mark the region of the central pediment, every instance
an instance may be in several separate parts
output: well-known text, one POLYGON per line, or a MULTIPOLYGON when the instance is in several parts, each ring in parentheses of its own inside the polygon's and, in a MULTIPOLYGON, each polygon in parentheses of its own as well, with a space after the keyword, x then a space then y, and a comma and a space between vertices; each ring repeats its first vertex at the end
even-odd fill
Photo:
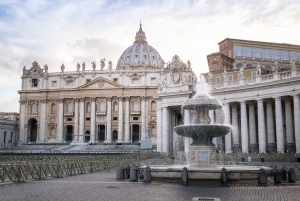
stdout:
POLYGON ((102 77, 98 77, 100 78, 97 78, 79 87, 79 89, 99 89, 116 88, 124 88, 124 86, 109 80, 102 77))

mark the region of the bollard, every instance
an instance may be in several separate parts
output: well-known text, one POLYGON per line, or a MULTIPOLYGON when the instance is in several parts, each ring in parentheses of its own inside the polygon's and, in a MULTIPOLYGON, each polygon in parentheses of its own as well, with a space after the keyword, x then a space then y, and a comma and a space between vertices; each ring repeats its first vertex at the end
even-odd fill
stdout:
POLYGON ((182 171, 182 179, 183 185, 188 185, 189 181, 188 171, 186 167, 184 167, 182 171))
POLYGON ((290 168, 288 172, 288 179, 289 183, 295 183, 295 172, 293 168, 290 168))
POLYGON ((130 165, 126 164, 128 165, 125 165, 125 178, 128 179, 130 178, 130 165))
POLYGON ((286 173, 287 173, 285 168, 283 166, 280 170, 281 174, 281 179, 284 181, 288 180, 287 179, 286 173))
POLYGON ((274 177, 274 184, 280 184, 281 182, 281 174, 277 168, 276 167, 274 173, 273 171, 274 177))
POLYGON ((138 181, 138 177, 137 172, 138 174, 138 169, 135 165, 134 163, 131 167, 130 172, 130 181, 134 182, 137 181, 138 181))
POLYGON ((115 179, 120 180, 125 180, 124 167, 125 166, 121 165, 117 168, 117 178, 115 179))
POLYGON ((223 187, 227 185, 228 176, 227 175, 226 169, 223 167, 221 171, 221 186, 223 187))
POLYGON ((259 171, 258 176, 258 185, 261 186, 266 186, 267 184, 267 176, 265 171, 262 167, 259 171))
POLYGON ((150 167, 147 166, 144 170, 144 182, 150 183, 151 181, 151 171, 150 167))

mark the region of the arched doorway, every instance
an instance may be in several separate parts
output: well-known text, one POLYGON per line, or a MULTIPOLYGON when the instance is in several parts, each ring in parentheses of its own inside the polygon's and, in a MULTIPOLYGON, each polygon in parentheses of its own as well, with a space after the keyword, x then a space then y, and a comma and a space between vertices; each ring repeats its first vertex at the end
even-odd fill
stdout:
POLYGON ((37 120, 35 119, 30 119, 28 122, 29 134, 29 138, 28 136, 29 142, 36 142, 37 138, 37 120))
POLYGON ((112 141, 116 141, 118 138, 118 133, 115 129, 112 133, 112 141))
POLYGON ((86 131, 85 134, 85 142, 89 142, 90 140, 90 131, 86 131))

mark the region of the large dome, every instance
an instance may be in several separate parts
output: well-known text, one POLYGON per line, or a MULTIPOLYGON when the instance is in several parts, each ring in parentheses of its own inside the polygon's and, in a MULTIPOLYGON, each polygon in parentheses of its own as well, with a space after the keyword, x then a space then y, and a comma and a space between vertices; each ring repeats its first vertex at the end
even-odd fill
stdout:
POLYGON ((125 50, 119 59, 116 68, 119 69, 132 67, 163 68, 165 63, 158 52, 151 46, 147 44, 145 33, 142 29, 142 25, 140 23, 140 28, 138 32, 136 34, 135 40, 133 44, 125 50))

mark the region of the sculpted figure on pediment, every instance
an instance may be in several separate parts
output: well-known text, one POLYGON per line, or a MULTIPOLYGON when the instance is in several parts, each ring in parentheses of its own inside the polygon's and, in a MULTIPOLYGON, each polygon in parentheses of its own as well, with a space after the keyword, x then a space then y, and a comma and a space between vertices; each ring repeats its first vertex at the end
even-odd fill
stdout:
POLYGON ((297 69, 295 65, 295 61, 293 57, 291 57, 290 62, 291 69, 295 70, 296 69, 297 69))
POLYGON ((260 76, 261 74, 261 67, 259 63, 257 63, 256 72, 257 76, 260 76))
POLYGON ((108 68, 106 69, 111 70, 112 68, 112 61, 108 61, 108 68))
POLYGON ((91 61, 92 67, 92 69, 95 70, 96 68, 96 64, 94 60, 92 63, 91 61))
POLYGON ((85 71, 85 62, 83 62, 82 67, 82 71, 85 71))
POLYGON ((101 65, 99 66, 101 66, 101 70, 103 70, 105 66, 105 58, 100 61, 101 65))
POLYGON ((46 63, 44 66, 44 72, 47 73, 48 73, 48 67, 46 63))
POLYGON ((62 64, 61 68, 61 72, 64 72, 65 68, 64 64, 62 64))
POLYGON ((77 73, 80 69, 80 64, 78 62, 76 67, 77 69, 77 73))

